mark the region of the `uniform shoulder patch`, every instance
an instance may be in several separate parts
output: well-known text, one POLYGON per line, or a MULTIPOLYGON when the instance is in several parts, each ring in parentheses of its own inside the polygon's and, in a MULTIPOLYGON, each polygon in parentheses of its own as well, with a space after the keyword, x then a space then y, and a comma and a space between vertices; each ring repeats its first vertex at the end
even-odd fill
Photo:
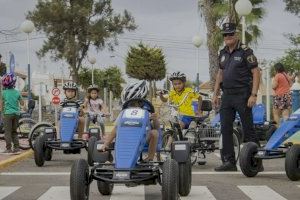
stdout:
POLYGON ((243 50, 248 50, 249 48, 247 45, 243 44, 240 46, 243 50))
POLYGON ((247 58, 247 60, 250 64, 257 63, 257 61, 256 57, 252 54, 253 55, 249 55, 247 58))

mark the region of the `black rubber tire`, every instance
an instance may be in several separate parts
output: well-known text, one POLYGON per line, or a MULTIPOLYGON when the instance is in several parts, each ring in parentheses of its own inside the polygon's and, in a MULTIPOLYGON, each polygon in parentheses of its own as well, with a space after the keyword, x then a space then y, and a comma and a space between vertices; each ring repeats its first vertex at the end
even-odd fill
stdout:
POLYGON ((52 127, 54 126, 48 123, 40 123, 33 126, 31 130, 28 137, 29 141, 29 144, 30 148, 34 150, 34 142, 37 137, 43 133, 43 129, 47 127, 52 127))
POLYGON ((300 145, 292 145, 291 147, 286 154, 285 163, 285 168, 286 174, 291 181, 296 181, 300 180, 300 145))
POLYGON ((73 164, 71 169, 70 180, 70 192, 71 200, 88 200, 89 198, 89 170, 88 163, 83 159, 79 159, 81 160, 76 160, 73 164))
POLYGON ((88 149, 87 158, 89 166, 93 166, 94 165, 93 154, 96 142, 97 142, 97 138, 93 136, 90 139, 89 137, 88 144, 88 149))
POLYGON ((192 180, 192 165, 190 159, 185 163, 178 163, 179 171, 179 194, 182 196, 188 196, 191 190, 192 180))
POLYGON ((114 184, 112 183, 108 183, 101 181, 97 181, 98 192, 99 190, 100 194, 105 195, 111 195, 113 190, 114 184))
POLYGON ((47 139, 46 135, 41 135, 36 138, 34 153, 34 156, 35 164, 40 167, 44 165, 45 159, 45 152, 46 148, 45 146, 45 142, 47 139))
POLYGON ((45 160, 47 161, 51 161, 52 157, 52 152, 54 151, 50 148, 46 148, 45 153, 45 160))
POLYGON ((171 159, 167 159, 163 164, 162 169, 162 200, 177 200, 179 197, 179 179, 178 174, 179 170, 178 168, 178 164, 175 160, 171 159))
POLYGON ((257 175, 262 164, 262 160, 260 159, 254 158, 255 155, 258 151, 258 146, 256 143, 252 142, 247 142, 249 143, 245 143, 245 144, 241 150, 240 155, 239 161, 241 170, 244 175, 248 177, 253 177, 257 175))
POLYGON ((277 129, 277 127, 273 124, 271 125, 270 125, 269 129, 266 131, 265 136, 266 141, 270 141, 269 140, 273 134, 277 129))

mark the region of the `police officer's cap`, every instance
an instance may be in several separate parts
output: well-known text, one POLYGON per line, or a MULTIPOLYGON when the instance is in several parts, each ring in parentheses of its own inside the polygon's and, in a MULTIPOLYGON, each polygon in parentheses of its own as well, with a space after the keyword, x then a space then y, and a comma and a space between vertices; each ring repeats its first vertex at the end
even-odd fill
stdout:
POLYGON ((236 24, 234 23, 224 23, 222 26, 222 34, 231 33, 235 33, 236 31, 236 24))

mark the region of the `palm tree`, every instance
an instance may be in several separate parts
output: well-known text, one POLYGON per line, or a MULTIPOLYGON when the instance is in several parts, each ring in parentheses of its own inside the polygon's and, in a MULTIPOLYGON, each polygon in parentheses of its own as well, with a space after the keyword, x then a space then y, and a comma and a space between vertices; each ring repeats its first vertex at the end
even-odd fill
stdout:
MULTIPOLYGON (((214 84, 215 80, 215 76, 219 66, 218 61, 218 54, 219 50, 223 43, 223 39, 220 28, 224 22, 232 22, 240 25, 236 28, 241 31, 240 19, 234 8, 234 6, 237 0, 198 0, 198 8, 201 13, 201 17, 203 17, 207 28, 207 43, 209 54, 209 70, 211 83, 214 84)), ((266 0, 250 0, 253 6, 253 10, 246 18, 247 29, 246 32, 246 44, 257 44, 257 40, 262 34, 258 26, 259 23, 265 14, 265 10, 261 6, 266 0)))

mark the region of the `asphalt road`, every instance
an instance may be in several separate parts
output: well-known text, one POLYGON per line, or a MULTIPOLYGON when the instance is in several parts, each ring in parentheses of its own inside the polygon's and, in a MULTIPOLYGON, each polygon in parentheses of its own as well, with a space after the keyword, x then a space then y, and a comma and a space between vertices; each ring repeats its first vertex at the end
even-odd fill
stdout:
MULTIPOLYGON (((300 200, 300 182, 292 182, 286 177, 284 169, 284 159, 268 160, 264 162, 265 172, 261 173, 256 177, 252 178, 246 178, 241 172, 225 173, 214 172, 213 168, 220 163, 218 153, 207 154, 207 161, 206 165, 194 166, 193 171, 192 191, 188 197, 181 197, 181 199, 198 200, 215 200, 239 200, 243 199, 264 200, 281 200, 285 199, 296 200, 300 200)), ((53 160, 45 163, 44 167, 36 167, 33 158, 28 159, 18 163, 11 167, 0 172, 0 199, 11 200, 33 200, 37 199, 42 200, 65 200, 70 199, 69 192, 69 175, 71 167, 73 161, 80 158, 86 158, 86 152, 83 150, 81 155, 64 155, 59 150, 53 153, 53 160)), ((141 186, 129 188, 120 185, 116 185, 112 196, 105 197, 101 196, 97 189, 96 182, 92 182, 90 193, 90 199, 101 199, 136 200, 145 199, 150 200, 161 199, 160 190, 160 185, 152 186, 141 186)))

